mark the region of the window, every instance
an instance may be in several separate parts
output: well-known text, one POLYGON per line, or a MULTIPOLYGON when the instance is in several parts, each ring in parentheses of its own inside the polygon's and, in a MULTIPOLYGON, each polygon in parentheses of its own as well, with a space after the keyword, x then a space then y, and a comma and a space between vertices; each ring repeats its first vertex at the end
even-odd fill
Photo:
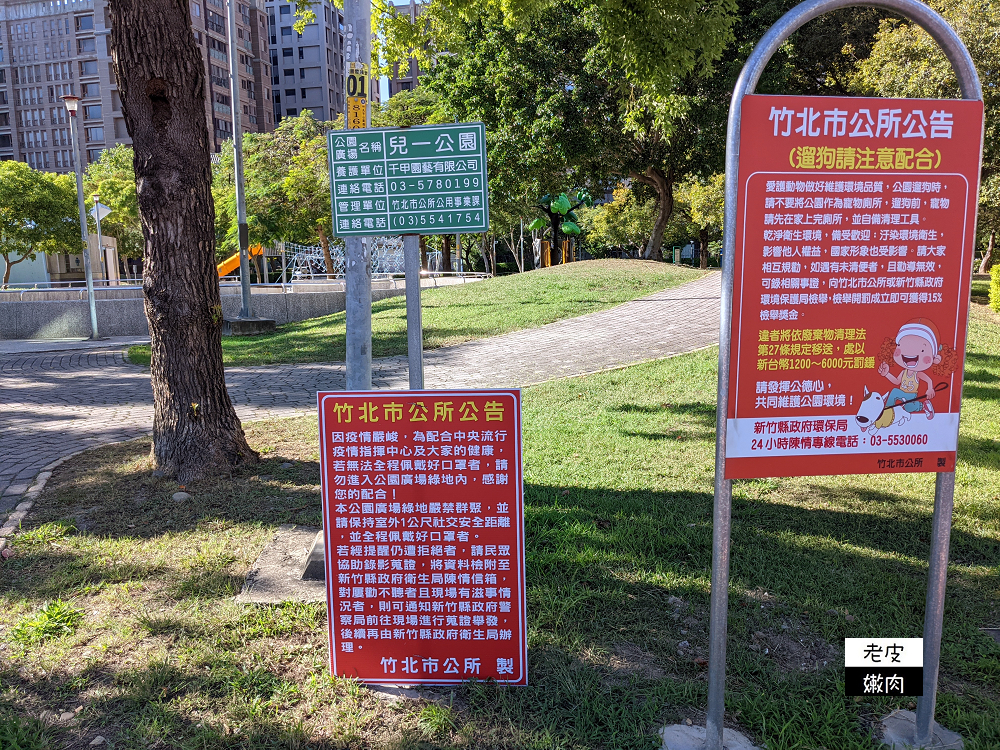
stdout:
POLYGON ((81 86, 81 94, 83 98, 96 97, 100 96, 100 87, 98 83, 83 83, 81 86))
POLYGON ((104 127, 89 127, 85 129, 87 142, 104 141, 104 127))
POLYGON ((79 61, 80 76, 92 76, 98 74, 97 60, 90 60, 88 61, 79 61))
POLYGON ((77 39, 78 53, 82 54, 96 52, 96 40, 92 38, 77 39))
POLYGON ((294 69, 283 69, 283 72, 284 76, 289 77, 294 77, 294 69))
POLYGON ((297 116, 297 109, 295 108, 288 108, 290 109, 286 109, 286 114, 287 116, 292 117, 297 116))
POLYGON ((303 68, 299 70, 299 78, 301 79, 305 79, 306 75, 306 70, 303 68))
POLYGON ((282 51, 282 56, 285 57, 292 57, 293 55, 293 49, 291 48, 283 48, 282 51))
POLYGON ((89 162, 93 163, 98 161, 104 149, 100 148, 95 149, 87 149, 88 158, 89 162))
POLYGON ((193 3, 191 11, 193 16, 197 17, 201 17, 201 6, 197 3, 193 3))
POLYGON ((0 113, 0 126, 10 126, 9 116, 9 112, 0 113))
POLYGON ((84 106, 84 119, 102 119, 102 107, 99 103, 94 105, 90 105, 84 106))
POLYGON ((290 15, 290 6, 284 4, 279 7, 279 12, 281 16, 285 16, 290 15))
POLYGON ((10 134, 0 135, 0 148, 12 148, 12 138, 10 134))
POLYGON ((94 18, 91 14, 87 16, 76 16, 76 31, 93 30, 94 28, 94 18))
POLYGON ((286 89, 284 92, 286 98, 290 98, 290 99, 294 100, 296 95, 296 90, 294 89, 286 89))
POLYGON ((307 89, 303 88, 301 90, 301 96, 303 99, 307 98, 308 94, 307 93, 307 89))

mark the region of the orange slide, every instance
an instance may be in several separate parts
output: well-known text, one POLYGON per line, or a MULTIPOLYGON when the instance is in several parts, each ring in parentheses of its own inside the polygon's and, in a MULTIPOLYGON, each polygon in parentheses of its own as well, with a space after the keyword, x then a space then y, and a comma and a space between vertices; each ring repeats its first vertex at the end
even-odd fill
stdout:
MULTIPOLYGON (((239 252, 236 253, 217 265, 218 274, 220 278, 228 275, 239 267, 240 263, 240 257, 239 252)), ((250 257, 263 255, 263 246, 260 244, 250 246, 249 251, 250 257)))

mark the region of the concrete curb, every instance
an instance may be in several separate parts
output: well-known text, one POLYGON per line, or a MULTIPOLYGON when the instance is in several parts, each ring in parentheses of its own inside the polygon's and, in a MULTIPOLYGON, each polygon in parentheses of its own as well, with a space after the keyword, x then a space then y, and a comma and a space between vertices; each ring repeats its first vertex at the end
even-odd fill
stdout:
MULTIPOLYGON (((2 562, 2 553, 9 548, 11 543, 10 539, 19 528, 22 522, 44 489, 54 470, 67 461, 85 452, 111 445, 130 442, 148 437, 153 433, 117 441, 112 441, 93 446, 70 453, 43 467, 33 480, 32 484, 23 496, 21 501, 8 516, 0 528, 0 562, 2 562)), ((272 417, 262 417, 240 421, 245 424, 273 419, 296 418, 309 415, 314 412, 304 410, 297 413, 272 417)))
POLYGON ((70 459, 85 451, 81 450, 69 454, 43 467, 35 477, 27 492, 22 496, 22 500, 8 516, 0 530, 0 554, 10 545, 10 537, 19 529, 22 522, 44 489, 54 470, 70 459))

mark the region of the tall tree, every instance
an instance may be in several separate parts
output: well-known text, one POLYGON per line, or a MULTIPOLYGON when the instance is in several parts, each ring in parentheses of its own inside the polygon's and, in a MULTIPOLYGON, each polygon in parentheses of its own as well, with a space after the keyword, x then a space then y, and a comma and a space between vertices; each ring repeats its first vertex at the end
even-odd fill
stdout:
POLYGON ((81 253, 82 246, 74 177, 70 175, 59 175, 33 170, 25 163, 3 160, 0 164, 0 256, 5 260, 1 288, 7 288, 13 266, 27 260, 33 261, 39 253, 58 252, 81 253))
POLYGON ((217 274, 208 130, 205 115, 205 67, 191 29, 188 0, 110 0, 111 38, 114 71, 121 95, 126 126, 133 143, 138 206, 145 242, 143 288, 151 338, 151 377, 154 397, 153 456, 157 469, 184 482, 208 475, 228 472, 236 465, 259 461, 259 455, 249 447, 226 388, 221 346, 222 309, 217 274))
POLYGON ((682 212, 689 224, 689 228, 698 235, 700 248, 700 268, 704 269, 708 268, 709 252, 709 242, 718 239, 721 235, 724 219, 725 189, 725 174, 719 173, 707 178, 690 178, 677 187, 676 196, 683 205, 682 212))

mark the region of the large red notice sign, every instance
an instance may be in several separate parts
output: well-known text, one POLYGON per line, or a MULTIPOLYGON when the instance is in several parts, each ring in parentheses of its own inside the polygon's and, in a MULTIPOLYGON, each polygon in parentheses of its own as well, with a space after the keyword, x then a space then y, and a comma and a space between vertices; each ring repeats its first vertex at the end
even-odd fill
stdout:
POLYGON ((519 390, 334 392, 318 394, 323 508, 332 674, 378 684, 443 684, 490 678, 512 684, 527 684, 520 404, 519 390))
POLYGON ((954 470, 975 229, 983 127, 983 104, 977 101, 748 96, 742 102, 730 379, 726 457, 726 478, 954 470))

